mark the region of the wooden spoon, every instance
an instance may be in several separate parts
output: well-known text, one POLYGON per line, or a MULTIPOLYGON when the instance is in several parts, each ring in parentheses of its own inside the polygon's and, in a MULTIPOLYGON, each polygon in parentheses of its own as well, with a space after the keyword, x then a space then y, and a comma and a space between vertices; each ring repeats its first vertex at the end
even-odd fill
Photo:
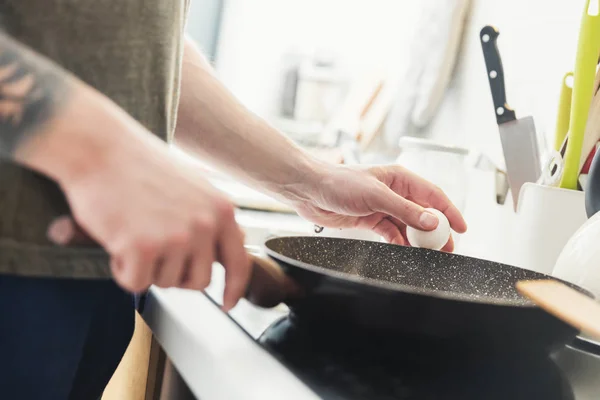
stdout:
POLYGON ((575 290, 560 282, 553 280, 535 280, 533 281, 523 281, 517 282, 516 287, 518 292, 532 301, 544 310, 577 329, 581 332, 600 341, 600 303, 575 290))

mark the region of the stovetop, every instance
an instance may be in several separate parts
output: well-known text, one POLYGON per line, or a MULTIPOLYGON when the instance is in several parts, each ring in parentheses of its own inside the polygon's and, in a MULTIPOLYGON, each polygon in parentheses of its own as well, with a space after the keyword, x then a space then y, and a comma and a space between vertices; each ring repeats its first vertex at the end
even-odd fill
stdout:
POLYGON ((475 357, 466 355, 460 348, 453 348, 428 340, 407 337, 387 338, 356 335, 348 331, 324 328, 319 336, 311 333, 289 315, 277 321, 266 330, 258 340, 261 345, 293 372, 321 398, 329 400, 403 400, 416 399, 423 400, 452 399, 471 400, 479 399, 492 400, 508 399, 583 400, 600 399, 600 357, 591 353, 599 353, 596 346, 587 344, 587 351, 569 348, 551 356, 532 356, 497 358, 475 357))

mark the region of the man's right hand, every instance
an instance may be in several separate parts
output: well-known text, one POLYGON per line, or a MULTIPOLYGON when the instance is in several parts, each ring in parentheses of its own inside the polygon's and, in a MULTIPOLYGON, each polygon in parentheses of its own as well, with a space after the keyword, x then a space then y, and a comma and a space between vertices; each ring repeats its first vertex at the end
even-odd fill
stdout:
POLYGON ((249 277, 249 261, 243 245, 243 235, 235 220, 232 205, 204 180, 192 166, 176 158, 165 143, 153 135, 109 99, 67 72, 6 34, 0 31, 0 156, 46 175, 58 183, 66 195, 76 222, 88 236, 106 249, 112 258, 112 268, 116 281, 129 291, 140 292, 153 283, 163 287, 175 286, 202 290, 209 284, 213 261, 220 261, 226 269, 225 309, 233 306, 242 295, 249 277))
MULTIPOLYGON (((196 168, 176 157, 164 143, 153 137, 140 126, 132 122, 130 129, 136 130, 129 140, 121 140, 101 157, 102 162, 64 182, 63 187, 77 224, 93 239, 103 246, 113 258, 111 267, 115 280, 123 287, 133 292, 143 291, 152 284, 162 287, 178 287, 202 290, 210 283, 213 262, 220 261, 226 269, 226 286, 223 307, 230 309, 243 294, 249 277, 249 260, 244 247, 244 236, 235 220, 234 209, 229 201, 200 176, 196 168)), ((68 240, 59 226, 48 231, 52 239, 63 244, 68 240)))
MULTIPOLYGON (((111 267, 115 280, 123 287, 134 292, 144 291, 151 283, 161 287, 178 287, 202 290, 210 283, 213 262, 220 261, 226 269, 225 309, 231 308, 243 294, 249 277, 249 260, 244 247, 244 236, 235 220, 234 209, 229 201, 200 176, 194 167, 177 158, 166 145, 145 132, 140 131, 137 140, 125 140, 104 154, 102 164, 62 184, 77 224, 93 239, 103 246, 113 258, 111 267)), ((69 239, 58 225, 48 232, 54 241, 65 244, 69 239)), ((143 129, 133 124, 134 129, 143 129)))

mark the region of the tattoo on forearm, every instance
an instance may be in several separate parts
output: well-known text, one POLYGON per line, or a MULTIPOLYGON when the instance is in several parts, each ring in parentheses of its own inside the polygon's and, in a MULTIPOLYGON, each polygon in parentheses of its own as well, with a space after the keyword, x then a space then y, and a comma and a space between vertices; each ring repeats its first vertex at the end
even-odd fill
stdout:
POLYGON ((66 86, 64 74, 56 67, 6 35, 0 33, 0 156, 11 158, 22 142, 35 133, 40 131, 43 124, 51 119, 57 107, 64 97, 66 86))

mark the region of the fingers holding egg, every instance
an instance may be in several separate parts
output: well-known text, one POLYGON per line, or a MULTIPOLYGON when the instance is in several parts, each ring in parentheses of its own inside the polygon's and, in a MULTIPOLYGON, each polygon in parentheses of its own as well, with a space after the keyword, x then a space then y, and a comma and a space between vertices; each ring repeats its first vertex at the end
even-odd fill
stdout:
POLYGON ((425 210, 438 218, 438 224, 436 228, 430 231, 424 231, 408 226, 407 225, 406 234, 407 238, 411 246, 425 248, 435 250, 440 250, 446 246, 451 237, 451 230, 449 222, 446 216, 439 210, 432 208, 426 208, 425 210))

